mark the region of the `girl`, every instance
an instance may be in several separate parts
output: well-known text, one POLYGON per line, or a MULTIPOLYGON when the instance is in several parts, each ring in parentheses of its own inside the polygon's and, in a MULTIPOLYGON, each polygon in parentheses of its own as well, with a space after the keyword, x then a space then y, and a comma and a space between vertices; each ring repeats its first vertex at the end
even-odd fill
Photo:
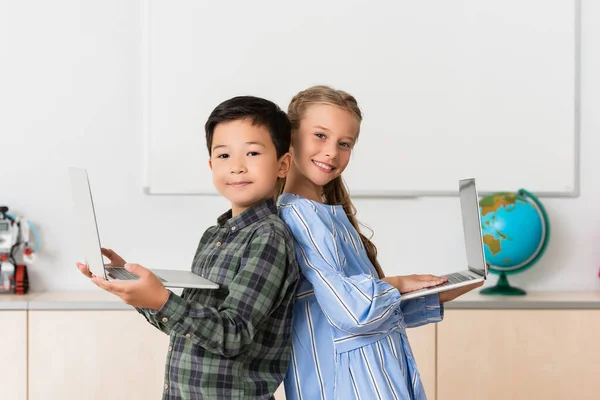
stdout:
POLYGON ((480 284, 401 302, 401 293, 443 283, 445 279, 427 275, 385 277, 376 257, 377 251, 373 243, 360 232, 352 203, 341 177, 358 137, 362 115, 355 99, 349 93, 323 86, 315 86, 299 93, 291 101, 288 112, 292 125, 292 147, 293 163, 279 199, 280 215, 290 228, 296 241, 297 256, 303 275, 299 288, 294 314, 292 360, 285 379, 286 399, 384 399, 426 399, 417 368, 406 334, 405 328, 441 321, 444 309, 440 304, 472 289, 480 284))

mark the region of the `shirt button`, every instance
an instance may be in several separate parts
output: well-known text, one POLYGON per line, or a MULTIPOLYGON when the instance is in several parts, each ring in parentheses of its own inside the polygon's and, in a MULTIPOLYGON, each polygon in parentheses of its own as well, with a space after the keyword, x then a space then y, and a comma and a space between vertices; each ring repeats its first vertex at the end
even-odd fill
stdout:
POLYGON ((219 247, 223 244, 221 242, 217 242, 216 245, 218 247, 219 247))
POLYGON ((162 320, 162 322, 166 323, 167 321, 168 323, 168 318, 167 317, 163 317, 162 320))
POLYGON ((164 387, 166 389, 168 389, 168 384, 165 384, 164 387))
POLYGON ((169 346, 168 350, 171 351, 172 351, 172 346, 169 346))
POLYGON ((184 336, 187 338, 190 338, 191 335, 188 333, 184 336))
POLYGON ((233 225, 231 228, 231 231, 235 231, 236 229, 235 225, 234 227, 233 225))

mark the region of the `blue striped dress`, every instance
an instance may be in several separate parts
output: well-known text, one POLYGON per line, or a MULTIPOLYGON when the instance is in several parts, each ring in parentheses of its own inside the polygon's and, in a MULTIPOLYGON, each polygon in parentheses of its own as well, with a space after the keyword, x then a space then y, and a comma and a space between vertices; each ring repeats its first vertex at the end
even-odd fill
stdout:
POLYGON ((309 400, 392 399, 427 399, 406 334, 406 328, 439 321, 444 317, 438 294, 400 302, 401 296, 398 290, 378 278, 358 234, 349 221, 342 207, 322 204, 286 192, 278 200, 280 216, 289 226, 294 236, 298 261, 302 272, 294 313, 293 342, 291 363, 285 378, 286 400, 304 399, 309 400))

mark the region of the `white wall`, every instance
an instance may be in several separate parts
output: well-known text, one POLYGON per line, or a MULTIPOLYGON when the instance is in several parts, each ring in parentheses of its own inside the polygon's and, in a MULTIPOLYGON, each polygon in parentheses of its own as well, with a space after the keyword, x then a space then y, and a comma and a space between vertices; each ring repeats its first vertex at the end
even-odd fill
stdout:
MULTIPOLYGON (((70 209, 71 199, 66 169, 68 165, 86 166, 89 170, 103 244, 114 248, 128 259, 151 267, 186 268, 190 265, 197 242, 205 229, 227 205, 223 200, 212 197, 147 197, 142 192, 142 152, 140 84, 141 2, 112 0, 89 2, 70 0, 17 2, 0 0, 0 204, 7 204, 14 213, 30 217, 39 229, 43 242, 37 263, 30 268, 32 290, 94 290, 93 286, 79 275, 73 263, 82 258, 70 209)), ((573 199, 542 199, 551 218, 552 238, 545 257, 528 272, 509 278, 513 283, 530 290, 599 290, 600 243, 600 159, 597 155, 600 144, 600 29, 600 2, 582 0, 582 40, 581 197, 573 199)), ((463 266, 464 258, 458 198, 425 198, 414 200, 356 200, 360 218, 374 229, 381 260, 388 274, 441 273, 463 266)), ((398 180, 409 171, 399 171, 398 180)))

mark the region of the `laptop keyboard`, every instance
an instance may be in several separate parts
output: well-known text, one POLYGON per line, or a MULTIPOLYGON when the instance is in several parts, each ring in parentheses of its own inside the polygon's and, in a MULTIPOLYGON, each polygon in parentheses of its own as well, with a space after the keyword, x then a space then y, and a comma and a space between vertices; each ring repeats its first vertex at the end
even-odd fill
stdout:
POLYGON ((446 275, 442 275, 441 277, 445 277, 449 279, 444 283, 437 286, 438 287, 442 287, 458 283, 473 280, 475 279, 472 276, 464 274, 460 272, 456 273, 454 273, 446 275))
MULTIPOLYGON (((119 280, 136 280, 140 277, 131 273, 124 268, 120 267, 105 267, 106 272, 111 278, 119 280)), ((166 282, 165 280, 157 276, 158 279, 162 282, 166 282)))

